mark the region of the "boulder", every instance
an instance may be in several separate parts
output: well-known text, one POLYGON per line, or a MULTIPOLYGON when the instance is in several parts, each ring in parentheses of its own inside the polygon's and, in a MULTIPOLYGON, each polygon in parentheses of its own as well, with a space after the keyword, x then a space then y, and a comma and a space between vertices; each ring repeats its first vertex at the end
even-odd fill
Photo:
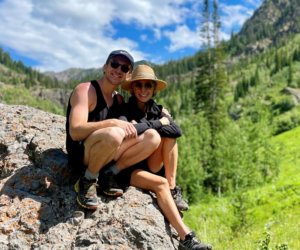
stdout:
POLYGON ((286 87, 281 91, 284 93, 292 96, 294 101, 295 105, 299 105, 300 101, 300 89, 288 87, 286 87))
POLYGON ((65 148, 65 117, 52 114, 29 107, 0 104, 0 249, 38 249, 42 250, 51 249, 135 249, 178 249, 178 239, 174 230, 165 219, 160 210, 153 194, 131 187, 125 192, 123 196, 116 199, 100 196, 101 206, 95 211, 87 211, 78 206, 76 202, 76 194, 73 187, 74 182, 70 176, 65 148))

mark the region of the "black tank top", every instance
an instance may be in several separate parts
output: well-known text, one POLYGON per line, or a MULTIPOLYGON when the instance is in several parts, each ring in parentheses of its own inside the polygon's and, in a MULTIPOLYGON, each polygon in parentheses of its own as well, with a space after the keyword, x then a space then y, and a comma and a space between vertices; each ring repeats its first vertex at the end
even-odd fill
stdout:
MULTIPOLYGON (((113 95, 113 103, 111 107, 108 107, 103 96, 101 89, 97 81, 94 80, 90 82, 95 89, 97 97, 97 103, 95 109, 90 112, 88 116, 88 122, 99 121, 112 118, 116 118, 118 115, 115 113, 119 104, 118 98, 118 94, 113 95)), ((69 131, 69 117, 71 109, 70 98, 68 104, 66 118, 66 148, 68 153, 68 157, 71 162, 75 161, 75 162, 79 160, 82 161, 84 147, 83 149, 83 141, 74 141, 71 137, 69 131)))

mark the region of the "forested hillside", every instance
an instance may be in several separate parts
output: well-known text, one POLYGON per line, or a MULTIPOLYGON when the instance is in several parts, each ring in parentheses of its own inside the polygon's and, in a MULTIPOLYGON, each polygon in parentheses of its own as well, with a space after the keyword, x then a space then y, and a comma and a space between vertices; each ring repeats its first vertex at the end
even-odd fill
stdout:
POLYGON ((241 54, 246 54, 260 52, 273 45, 278 45, 289 36, 300 32, 300 6, 298 0, 265 0, 262 4, 260 8, 256 10, 252 17, 244 24, 241 30, 238 34, 233 34, 230 40, 227 44, 227 48, 231 53, 236 55, 241 54))
POLYGON ((299 127, 271 138, 271 142, 275 147, 275 153, 280 154, 282 157, 278 163, 280 174, 269 183, 262 186, 257 187, 232 193, 221 198, 217 198, 214 196, 202 196, 201 201, 192 207, 191 211, 185 215, 185 219, 192 228, 196 228, 198 234, 202 236, 204 241, 212 242, 215 250, 289 250, 299 250, 300 242, 299 232, 300 222, 299 218, 300 214, 300 155, 299 151, 300 127, 299 127))

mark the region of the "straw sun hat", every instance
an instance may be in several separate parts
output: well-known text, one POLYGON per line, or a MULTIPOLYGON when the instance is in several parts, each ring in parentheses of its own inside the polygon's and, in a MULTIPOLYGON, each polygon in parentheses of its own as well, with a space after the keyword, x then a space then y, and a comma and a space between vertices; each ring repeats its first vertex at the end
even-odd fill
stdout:
POLYGON ((156 82, 156 86, 155 91, 160 91, 166 88, 167 84, 165 81, 158 79, 157 78, 155 74, 153 69, 150 66, 146 65, 139 65, 133 70, 132 75, 132 79, 128 81, 123 82, 121 86, 122 88, 123 89, 129 91, 131 90, 131 84, 136 81, 143 80, 148 80, 156 82))

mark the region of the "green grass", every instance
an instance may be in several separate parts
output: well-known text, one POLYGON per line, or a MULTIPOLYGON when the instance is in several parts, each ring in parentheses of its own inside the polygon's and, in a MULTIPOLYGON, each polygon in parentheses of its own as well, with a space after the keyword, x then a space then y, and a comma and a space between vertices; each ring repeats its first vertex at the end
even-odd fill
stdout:
POLYGON ((300 249, 300 153, 299 149, 300 133, 300 126, 292 130, 275 137, 272 141, 277 147, 277 153, 281 155, 280 168, 280 175, 270 183, 250 190, 246 190, 222 198, 210 197, 204 197, 201 203, 191 207, 190 211, 186 213, 184 217, 185 221, 197 234, 204 242, 208 242, 212 244, 215 250, 222 250, 279 249, 300 249), (266 233, 270 234, 270 240, 269 244, 265 244, 259 243, 267 238, 266 233), (284 248, 282 244, 287 244, 288 248, 284 248))
POLYGON ((23 87, 14 87, 7 85, 1 86, 0 84, 0 102, 3 102, 7 104, 22 105, 30 106, 36 108, 49 112, 61 115, 64 115, 64 111, 63 108, 52 102, 51 101, 32 96, 31 91, 23 87))

